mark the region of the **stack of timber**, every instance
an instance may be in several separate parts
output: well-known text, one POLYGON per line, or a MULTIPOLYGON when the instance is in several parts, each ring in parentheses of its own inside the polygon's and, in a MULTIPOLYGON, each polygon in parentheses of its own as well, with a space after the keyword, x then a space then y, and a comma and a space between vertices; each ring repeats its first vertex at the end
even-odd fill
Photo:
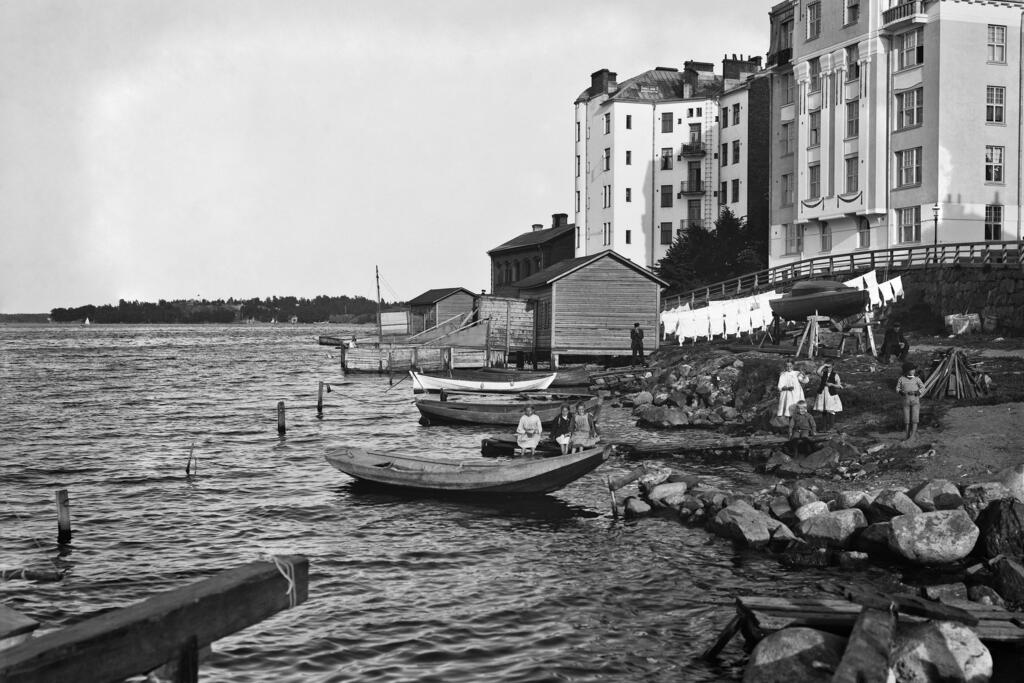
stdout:
POLYGON ((963 351, 951 347, 943 352, 937 352, 933 357, 934 366, 928 378, 924 383, 923 396, 931 398, 941 398, 952 395, 955 399, 967 398, 975 398, 988 392, 985 375, 974 368, 968 361, 963 351))

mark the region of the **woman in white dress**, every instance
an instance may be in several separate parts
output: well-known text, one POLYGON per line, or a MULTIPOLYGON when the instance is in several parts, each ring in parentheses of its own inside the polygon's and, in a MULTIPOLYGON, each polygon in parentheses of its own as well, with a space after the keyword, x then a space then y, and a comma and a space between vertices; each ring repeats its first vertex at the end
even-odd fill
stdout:
POLYGON ((780 393, 778 406, 777 415, 788 419, 792 414, 793 407, 800 401, 805 399, 803 387, 809 381, 805 374, 795 369, 793 360, 786 360, 785 368, 780 375, 777 386, 780 393))
POLYGON ((835 414, 844 410, 840 396, 843 386, 839 375, 835 370, 836 361, 823 364, 818 370, 820 381, 819 391, 814 404, 814 409, 822 412, 823 422, 823 431, 832 431, 835 426, 835 414))
POLYGON ((525 456, 529 450, 529 455, 534 455, 536 448, 540 442, 542 433, 542 424, 540 418, 534 413, 532 405, 527 405, 524 409, 524 413, 520 418, 516 432, 517 434, 517 444, 525 456))

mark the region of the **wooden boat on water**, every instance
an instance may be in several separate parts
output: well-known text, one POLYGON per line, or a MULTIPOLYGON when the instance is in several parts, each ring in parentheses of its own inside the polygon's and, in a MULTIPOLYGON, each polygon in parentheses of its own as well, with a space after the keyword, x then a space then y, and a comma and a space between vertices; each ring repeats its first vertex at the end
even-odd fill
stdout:
POLYGON ((542 391, 548 388, 555 379, 554 374, 538 377, 518 380, 501 377, 497 375, 485 375, 485 379, 477 379, 450 377, 446 377, 442 375, 421 373, 409 371, 413 381, 414 391, 451 391, 501 393, 519 393, 527 391, 542 391))
POLYGON ((319 345, 335 346, 338 347, 347 345, 347 342, 343 338, 327 335, 320 335, 318 338, 319 345))
POLYGON ((369 452, 358 448, 346 447, 329 451, 325 456, 327 461, 338 470, 359 480, 420 491, 466 493, 541 494, 558 490, 595 469, 609 457, 610 447, 589 449, 577 453, 544 458, 518 458, 513 460, 457 459, 448 460, 436 458, 369 452))
MULTIPOLYGON (((555 372, 555 378, 550 386, 556 387, 563 386, 589 386, 590 376, 584 365, 559 367, 555 372)), ((549 373, 543 371, 523 370, 511 368, 485 367, 469 372, 507 375, 517 379, 522 379, 542 376, 549 373)))
POLYGON ((422 416, 420 421, 427 424, 441 423, 499 424, 517 426, 528 400, 543 423, 549 423, 558 415, 562 405, 566 403, 572 406, 579 402, 583 403, 586 410, 590 411, 598 405, 600 400, 598 396, 558 395, 545 395, 543 401, 538 401, 538 397, 521 397, 496 401, 464 401, 453 397, 443 401, 438 398, 421 398, 416 400, 416 405, 422 416))
POLYGON ((791 291, 782 297, 768 302, 772 310, 778 317, 786 320, 801 321, 812 315, 820 315, 835 318, 844 318, 864 311, 869 301, 867 292, 849 287, 839 282, 823 280, 809 280, 795 283, 791 291))
MULTIPOLYGON (((504 434, 482 438, 481 443, 481 454, 485 457, 512 457, 518 447, 517 437, 513 434, 504 434)), ((537 454, 546 456, 557 455, 561 453, 559 445, 552 440, 546 438, 539 443, 536 449, 537 454)))

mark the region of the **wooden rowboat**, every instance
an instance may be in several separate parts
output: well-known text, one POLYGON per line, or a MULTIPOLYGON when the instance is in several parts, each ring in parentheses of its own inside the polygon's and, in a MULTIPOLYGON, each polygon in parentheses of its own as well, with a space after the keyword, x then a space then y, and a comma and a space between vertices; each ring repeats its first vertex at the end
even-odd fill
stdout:
POLYGON ((548 388, 555 379, 555 373, 536 378, 530 378, 518 380, 495 376, 485 379, 476 379, 448 377, 409 371, 413 381, 414 391, 452 391, 498 393, 519 393, 529 391, 542 391, 548 388))
MULTIPOLYGON (((584 365, 559 367, 555 373, 555 379, 550 386, 554 387, 565 386, 585 386, 589 384, 589 373, 584 365)), ((485 367, 467 372, 479 373, 499 374, 517 379, 524 379, 541 376, 548 373, 537 371, 508 368, 485 367)), ((453 371, 456 377, 467 371, 453 371)))
MULTIPOLYGON (((481 454, 485 457, 513 457, 519 447, 516 435, 512 434, 504 434, 482 438, 481 443, 481 454)), ((536 454, 548 456, 561 454, 561 450, 559 445, 552 440, 546 439, 540 442, 536 449, 536 454)))
MULTIPOLYGON (((445 401, 435 398, 421 398, 416 400, 416 405, 422 415, 421 422, 429 423, 457 423, 517 425, 527 402, 523 400, 486 401, 464 401, 451 398, 445 401)), ((598 405, 600 399, 595 396, 554 396, 552 401, 540 403, 535 401, 530 403, 543 423, 551 423, 559 413, 562 405, 567 403, 572 406, 579 402, 583 403, 585 409, 589 411, 598 405)))
POLYGON ((836 318, 844 318, 864 311, 868 301, 868 292, 852 288, 838 282, 822 280, 810 280, 796 283, 791 291, 781 298, 769 301, 772 311, 781 318, 788 320, 801 321, 812 315, 821 315, 836 318))
POLYGON ((520 458, 512 460, 496 460, 474 459, 453 460, 370 452, 357 448, 346 447, 329 451, 325 457, 330 464, 347 475, 363 481, 423 491, 465 493, 541 494, 558 490, 595 469, 608 458, 611 448, 607 445, 604 449, 594 448, 571 454, 545 458, 520 458))

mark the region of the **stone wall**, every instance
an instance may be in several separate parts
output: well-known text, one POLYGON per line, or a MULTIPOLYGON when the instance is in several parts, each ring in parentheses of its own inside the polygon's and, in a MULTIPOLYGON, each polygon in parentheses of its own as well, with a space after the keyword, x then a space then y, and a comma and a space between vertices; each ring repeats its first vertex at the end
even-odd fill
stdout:
POLYGON ((960 313, 977 313, 983 320, 987 317, 994 318, 997 331, 1011 333, 1024 333, 1024 270, 997 266, 955 266, 935 270, 913 271, 902 274, 906 298, 894 306, 892 316, 907 322, 909 327, 922 331, 937 331, 923 328, 940 326, 943 316, 960 313))

